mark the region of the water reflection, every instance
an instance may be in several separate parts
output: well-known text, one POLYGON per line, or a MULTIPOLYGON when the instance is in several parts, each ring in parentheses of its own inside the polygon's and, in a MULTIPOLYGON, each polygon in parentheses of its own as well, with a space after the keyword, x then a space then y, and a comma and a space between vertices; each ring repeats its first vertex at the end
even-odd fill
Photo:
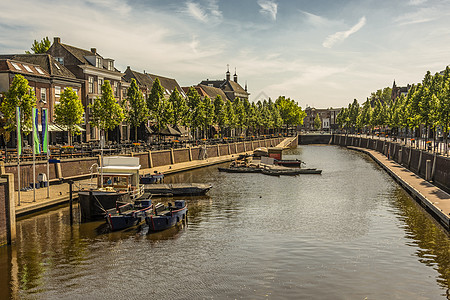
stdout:
POLYGON ((438 284, 446 290, 446 295, 449 296, 450 292, 450 241, 448 233, 445 232, 443 228, 436 224, 431 218, 404 190, 399 187, 395 192, 395 200, 392 204, 398 208, 398 218, 405 224, 402 226, 405 231, 405 237, 409 240, 407 244, 416 249, 415 253, 419 258, 420 262, 438 271, 439 275, 437 279, 438 284))
MULTIPOLYGON (((365 155, 336 147, 308 146, 289 151, 285 157, 305 159, 308 167, 316 167, 324 170, 322 175, 279 178, 257 174, 232 174, 218 173, 216 166, 168 176, 165 182, 206 182, 214 185, 208 196, 187 198, 188 208, 188 222, 163 232, 150 234, 146 225, 110 233, 104 221, 69 225, 68 207, 60 207, 42 214, 17 221, 17 242, 15 247, 0 247, 0 272, 8 276, 0 279, 0 298, 77 298, 100 299, 110 294, 118 298, 236 298, 292 298, 323 299, 333 295, 333 299, 404 299, 419 298, 428 299, 445 298, 450 284, 450 239, 395 182, 365 155)), ((162 198, 153 202, 165 202, 174 200, 162 198)))

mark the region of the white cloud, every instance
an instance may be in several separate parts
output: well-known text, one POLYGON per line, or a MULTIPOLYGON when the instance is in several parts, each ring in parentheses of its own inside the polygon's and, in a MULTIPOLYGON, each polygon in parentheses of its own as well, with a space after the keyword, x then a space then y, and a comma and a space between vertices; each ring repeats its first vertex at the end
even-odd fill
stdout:
POLYGON ((351 35, 355 33, 361 29, 366 23, 366 18, 362 17, 357 24, 353 26, 353 27, 346 31, 337 32, 333 34, 328 36, 323 43, 323 47, 327 48, 331 48, 337 43, 343 42, 346 39, 351 35))
POLYGON ((207 17, 206 13, 202 7, 197 3, 189 2, 187 2, 186 5, 187 9, 187 13, 199 21, 206 23, 208 18, 207 17))
POLYGON ((258 0, 258 2, 257 2, 261 8, 260 11, 263 14, 269 15, 275 22, 277 15, 277 9, 278 5, 276 2, 269 0, 258 0))
POLYGON ((186 2, 186 13, 197 20, 201 22, 206 23, 210 22, 215 23, 222 21, 223 17, 218 5, 218 0, 208 0, 204 6, 202 6, 198 3, 192 2, 190 1, 186 2))
POLYGON ((317 27, 329 24, 331 22, 325 18, 322 17, 305 11, 300 11, 306 16, 308 23, 309 23, 317 27))
POLYGON ((410 0, 408 4, 410 5, 417 6, 415 5, 420 5, 427 2, 427 0, 410 0))

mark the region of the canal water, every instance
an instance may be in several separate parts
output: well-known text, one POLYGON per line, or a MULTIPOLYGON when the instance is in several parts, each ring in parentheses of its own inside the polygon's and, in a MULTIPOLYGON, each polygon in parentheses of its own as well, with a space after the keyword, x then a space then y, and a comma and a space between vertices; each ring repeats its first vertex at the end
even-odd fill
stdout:
POLYGON ((323 175, 304 175, 278 178, 261 174, 237 174, 219 173, 216 166, 191 171, 166 177, 166 182, 210 182, 214 186, 207 197, 187 198, 189 209, 187 224, 156 234, 148 234, 146 226, 122 232, 109 233, 102 222, 69 225, 68 208, 64 207, 19 220, 17 224, 17 242, 15 246, 0 248, 0 299, 103 299, 107 298, 126 299, 339 299, 448 299, 450 276, 450 238, 392 179, 364 154, 333 146, 301 146, 285 153, 285 158, 299 158, 306 162, 306 166, 323 169, 323 175))

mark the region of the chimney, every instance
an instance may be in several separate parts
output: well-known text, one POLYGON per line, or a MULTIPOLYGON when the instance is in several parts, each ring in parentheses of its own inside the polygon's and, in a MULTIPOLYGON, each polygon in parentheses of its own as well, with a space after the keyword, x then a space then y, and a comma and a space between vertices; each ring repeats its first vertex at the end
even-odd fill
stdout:
POLYGON ((54 37, 54 44, 60 44, 60 37, 54 37))
POLYGON ((96 52, 96 48, 91 48, 91 52, 94 54, 98 53, 96 52))

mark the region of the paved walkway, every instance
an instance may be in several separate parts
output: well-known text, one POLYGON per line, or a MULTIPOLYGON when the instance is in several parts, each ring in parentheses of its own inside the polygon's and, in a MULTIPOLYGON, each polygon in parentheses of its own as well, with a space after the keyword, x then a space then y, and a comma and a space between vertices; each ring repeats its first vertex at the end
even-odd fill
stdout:
POLYGON ((394 161, 389 159, 384 155, 374 150, 349 146, 347 148, 363 152, 368 154, 381 166, 421 204, 432 212, 437 219, 447 230, 450 230, 450 194, 447 193, 400 165, 394 161))

